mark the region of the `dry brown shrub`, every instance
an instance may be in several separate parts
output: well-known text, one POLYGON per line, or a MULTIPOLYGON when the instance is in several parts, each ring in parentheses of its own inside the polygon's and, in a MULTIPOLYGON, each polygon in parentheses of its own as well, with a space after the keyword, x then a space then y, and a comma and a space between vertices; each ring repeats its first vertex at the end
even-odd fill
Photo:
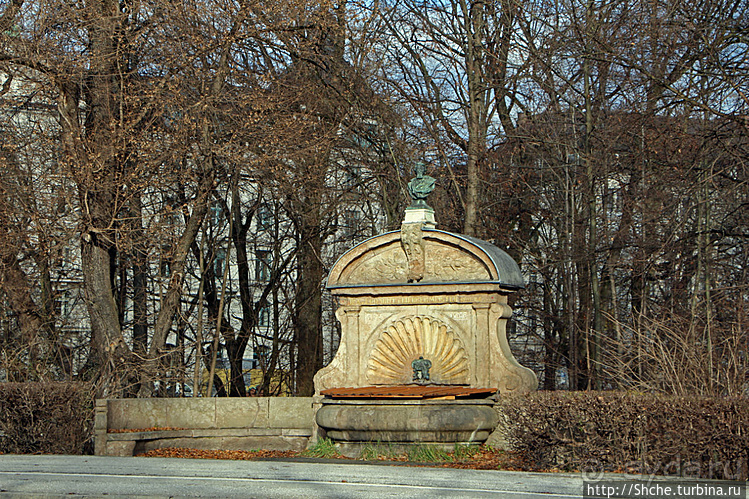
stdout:
POLYGON ((83 383, 40 382, 36 383, 0 383, 0 453, 29 454, 84 454, 91 439, 93 424, 93 395, 91 386, 83 383))
POLYGON ((746 479, 749 466, 749 401, 745 398, 678 397, 627 392, 538 392, 528 395, 503 398, 500 402, 500 411, 507 441, 533 468, 591 472, 614 471, 651 475, 673 475, 705 478, 746 479))

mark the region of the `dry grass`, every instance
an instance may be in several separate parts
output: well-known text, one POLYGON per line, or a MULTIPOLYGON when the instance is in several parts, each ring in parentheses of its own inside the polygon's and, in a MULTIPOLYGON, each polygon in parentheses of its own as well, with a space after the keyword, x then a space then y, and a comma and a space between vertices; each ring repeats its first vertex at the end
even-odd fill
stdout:
MULTIPOLYGON (((442 459, 423 461, 423 452, 411 455, 413 459, 409 459, 409 455, 380 454, 374 458, 367 459, 387 462, 400 463, 416 462, 421 466, 449 467, 453 468, 491 470, 522 470, 521 461, 517 455, 488 447, 482 446, 469 453, 464 450, 458 450, 441 455, 442 459)), ((182 448, 166 448, 148 451, 137 455, 144 457, 159 457, 203 459, 249 460, 266 459, 281 459, 315 457, 303 452, 258 450, 251 451, 202 450, 182 448)), ((332 453, 322 457, 328 458, 349 459, 332 453)))

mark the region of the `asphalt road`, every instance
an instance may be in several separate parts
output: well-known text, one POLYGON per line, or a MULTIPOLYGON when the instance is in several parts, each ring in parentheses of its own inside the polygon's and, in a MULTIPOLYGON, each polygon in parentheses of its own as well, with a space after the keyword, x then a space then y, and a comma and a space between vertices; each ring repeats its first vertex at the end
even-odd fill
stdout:
POLYGON ((0 455, 0 494, 1 498, 104 497, 109 498, 132 497, 311 498, 418 498, 446 497, 457 498, 498 497, 513 499, 552 499, 581 498, 582 478, 578 475, 466 470, 402 466, 280 461, 234 461, 157 458, 121 458, 113 457, 0 455))

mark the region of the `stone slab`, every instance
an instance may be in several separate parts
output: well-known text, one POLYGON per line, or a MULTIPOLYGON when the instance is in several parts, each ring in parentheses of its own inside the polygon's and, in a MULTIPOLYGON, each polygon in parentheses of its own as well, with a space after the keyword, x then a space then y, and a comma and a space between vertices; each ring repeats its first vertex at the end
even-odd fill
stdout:
POLYGON ((304 450, 315 432, 314 413, 311 397, 285 398, 262 397, 241 398, 122 399, 98 400, 96 404, 96 454, 102 455, 128 456, 147 449, 179 446, 204 449, 253 450, 261 448, 272 450, 304 450), (145 431, 108 433, 106 429, 141 429, 154 428, 181 428, 145 431))
POLYGON ((311 428, 293 428, 289 429, 281 429, 281 435, 285 437, 311 437, 314 432, 311 428))
POLYGON ((192 437, 194 431, 188 429, 186 430, 160 430, 136 432, 108 433, 107 438, 108 442, 131 441, 145 440, 181 437, 192 437))
POLYGON ((106 455, 111 456, 116 456, 123 457, 132 456, 136 443, 135 441, 108 441, 106 447, 106 455))
POLYGON ((166 404, 158 402, 153 402, 159 399, 111 399, 107 401, 107 429, 129 429, 148 428, 156 426, 166 426, 167 412, 167 408, 166 404))
POLYGON ((270 414, 269 409, 270 398, 266 397, 247 397, 245 398, 215 398, 216 410, 216 414, 215 427, 222 428, 268 427, 270 414))
MULTIPOLYGON (((164 398, 162 403, 166 405, 166 418, 164 427, 175 428, 216 428, 216 399, 210 398, 164 398)), ((160 402, 153 402, 156 404, 160 402)))
POLYGON ((270 416, 268 426, 275 428, 312 428, 314 421, 314 414, 311 397, 275 397, 266 399, 269 401, 269 412, 270 416))

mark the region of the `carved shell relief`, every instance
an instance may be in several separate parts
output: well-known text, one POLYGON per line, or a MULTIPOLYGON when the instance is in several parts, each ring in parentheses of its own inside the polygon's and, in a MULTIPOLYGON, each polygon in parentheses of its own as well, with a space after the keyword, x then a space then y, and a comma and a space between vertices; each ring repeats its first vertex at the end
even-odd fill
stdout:
POLYGON ((367 381, 372 384, 407 384, 413 382, 413 362, 421 357, 431 361, 430 382, 437 384, 470 384, 470 369, 468 356, 463 343, 450 327, 436 318, 423 316, 413 316, 398 319, 383 329, 371 352, 367 367, 367 381))

